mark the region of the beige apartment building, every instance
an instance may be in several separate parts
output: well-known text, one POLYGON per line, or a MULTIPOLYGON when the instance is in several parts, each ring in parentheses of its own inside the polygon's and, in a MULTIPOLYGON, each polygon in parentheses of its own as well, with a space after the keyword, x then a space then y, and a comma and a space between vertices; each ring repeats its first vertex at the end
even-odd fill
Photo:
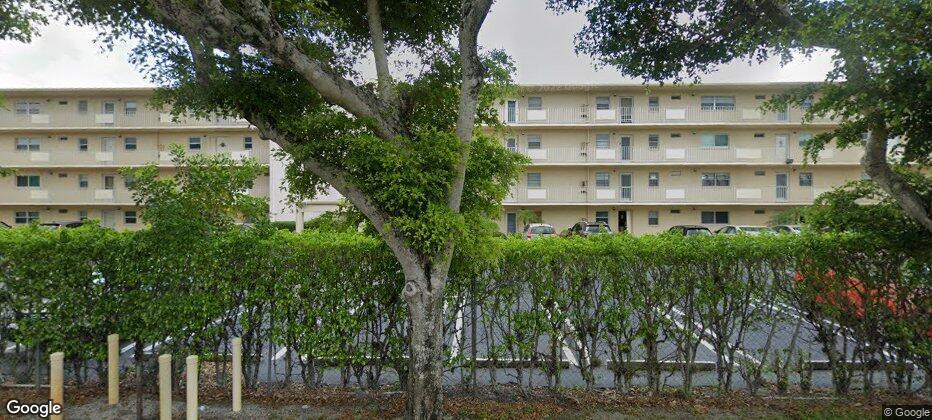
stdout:
POLYGON ((802 147, 810 137, 833 129, 836 124, 827 118, 804 123, 802 108, 767 113, 760 108, 765 101, 794 84, 780 83, 754 84, 709 84, 690 86, 597 85, 525 85, 498 110, 507 128, 502 143, 508 148, 527 155, 532 162, 504 203, 504 214, 499 222, 503 232, 521 232, 525 216, 533 212, 560 232, 581 220, 607 222, 613 230, 641 234, 660 232, 679 224, 702 224, 714 230, 725 225, 766 225, 775 214, 793 207, 812 203, 818 195, 849 180, 861 179, 860 148, 840 150, 831 145, 820 153, 817 163, 805 161, 802 147))
MULTIPOLYGON (((146 88, 103 89, 21 89, 0 91, 3 102, 0 112, 0 167, 15 169, 15 174, 0 179, 0 221, 12 226, 27 224, 35 220, 42 222, 66 222, 97 218, 103 225, 119 229, 136 229, 143 226, 125 179, 117 171, 123 167, 135 167, 155 163, 167 177, 174 171, 169 152, 174 144, 181 145, 187 153, 224 153, 235 159, 254 158, 263 163, 269 163, 269 142, 261 139, 245 120, 233 119, 173 119, 170 115, 147 107, 147 101, 153 90, 146 88)), ((268 176, 256 180, 251 192, 258 196, 269 196, 268 176)))

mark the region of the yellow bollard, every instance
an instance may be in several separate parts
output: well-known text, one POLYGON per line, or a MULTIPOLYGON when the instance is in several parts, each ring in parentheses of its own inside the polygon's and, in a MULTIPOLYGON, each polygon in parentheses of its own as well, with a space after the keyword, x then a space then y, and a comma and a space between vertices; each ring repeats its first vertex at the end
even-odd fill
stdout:
POLYGON ((108 350, 107 354, 108 360, 108 405, 115 405, 119 403, 119 334, 112 334, 107 337, 108 350))
POLYGON ((186 418, 189 420, 197 420, 198 416, 198 357, 195 355, 191 355, 186 358, 187 379, 186 384, 186 394, 187 398, 186 405, 186 418))
POLYGON ((171 406, 172 404, 171 390, 172 392, 171 377, 171 356, 167 354, 159 355, 158 361, 159 401, 159 420, 170 420, 172 416, 171 406))
POLYGON ((242 342, 241 338, 237 337, 232 339, 232 407, 232 412, 240 412, 242 409, 242 342))
MULTIPOLYGON (((63 358, 64 356, 62 352, 57 352, 50 355, 50 375, 49 379, 50 383, 50 399, 53 403, 63 407, 63 358)), ((62 420, 62 414, 49 416, 52 420, 62 420)))

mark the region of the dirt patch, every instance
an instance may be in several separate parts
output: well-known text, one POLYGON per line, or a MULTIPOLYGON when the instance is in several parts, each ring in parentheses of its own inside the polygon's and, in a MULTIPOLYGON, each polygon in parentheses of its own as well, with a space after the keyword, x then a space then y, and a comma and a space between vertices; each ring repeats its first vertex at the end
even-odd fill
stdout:
MULTIPOLYGON (((654 396, 638 391, 621 393, 613 390, 588 391, 571 389, 556 391, 541 389, 527 391, 501 386, 495 389, 483 388, 477 390, 449 389, 445 399, 445 413, 452 418, 568 418, 617 419, 652 417, 673 419, 720 418, 877 418, 884 404, 928 404, 930 399, 920 396, 875 395, 838 398, 821 394, 753 397, 740 391, 720 397, 714 390, 701 390, 692 398, 683 398, 672 393, 654 396)), ((200 397, 200 417, 205 419, 234 418, 287 419, 349 418, 395 418, 401 416, 405 400, 404 393, 395 391, 368 392, 334 387, 310 389, 299 386, 285 387, 275 386, 244 392, 243 411, 235 415, 231 410, 228 390, 217 388, 202 389, 200 397)), ((68 418, 120 419, 136 417, 136 398, 131 388, 121 389, 121 404, 112 407, 106 404, 106 390, 101 386, 67 387, 65 413, 68 418)), ((40 402, 48 399, 48 389, 0 388, 0 401, 16 398, 21 401, 40 402)), ((155 394, 148 394, 143 400, 143 417, 157 418, 157 400, 155 394)), ((173 418, 184 418, 184 392, 174 394, 173 418)))

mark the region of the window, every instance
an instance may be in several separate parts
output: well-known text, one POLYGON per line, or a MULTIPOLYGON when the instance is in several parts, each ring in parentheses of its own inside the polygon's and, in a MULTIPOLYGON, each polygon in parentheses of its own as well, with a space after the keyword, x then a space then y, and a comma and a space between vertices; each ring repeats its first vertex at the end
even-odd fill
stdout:
POLYGON ((803 110, 807 110, 812 107, 813 103, 813 97, 809 96, 802 101, 801 105, 801 109, 803 110))
POLYGON ((124 223, 127 224, 135 224, 137 221, 137 216, 136 211, 125 211, 124 214, 124 223))
POLYGON ((648 225, 659 225, 659 215, 657 211, 649 211, 648 214, 648 225))
POLYGON ((134 137, 128 137, 124 138, 124 149, 128 151, 132 151, 137 150, 137 139, 134 137))
POLYGON ((672 138, 680 138, 681 136, 681 134, 679 133, 671 133, 670 136, 672 138))
POLYGON ((188 146, 189 150, 201 150, 201 138, 199 137, 190 137, 189 139, 188 146))
POLYGON ((31 138, 16 138, 15 147, 16 151, 36 151, 40 150, 40 143, 39 139, 31 138))
POLYGON ((510 138, 506 139, 506 147, 509 151, 516 152, 517 150, 517 140, 514 138, 510 138))
POLYGON ((528 144, 527 148, 530 149, 541 149, 542 142, 541 139, 541 135, 535 134, 533 135, 528 135, 528 144))
POLYGON ((88 101, 86 100, 79 100, 78 103, 78 112, 83 114, 88 112, 88 101))
POLYGON ((806 145, 813 136, 812 134, 808 133, 801 133, 799 136, 799 143, 798 143, 800 147, 805 147, 806 145))
POLYGON ((765 171, 755 171, 754 174, 756 176, 765 176, 765 171))
POLYGON ((681 95, 671 95, 671 100, 681 100, 681 95))
POLYGON ((127 175, 123 177, 124 183, 124 187, 129 188, 131 188, 135 181, 134 177, 131 175, 127 175))
POLYGON ((754 133, 754 138, 765 138, 765 133, 754 133))
POLYGON ((59 141, 67 141, 68 139, 68 137, 66 136, 60 136, 59 139, 59 141))
POLYGON ((672 214, 680 214, 680 210, 678 209, 671 209, 670 212, 672 214))
POLYGON ((657 150, 659 147, 659 135, 657 134, 649 134, 648 137, 648 145, 649 149, 653 150, 657 150))
POLYGON ((758 100, 764 100, 766 99, 766 95, 755 95, 755 99, 758 100))
POLYGON ((251 136, 246 136, 248 137, 244 137, 244 150, 252 150, 253 148, 253 140, 251 136))
POLYGON ((137 105, 136 101, 126 101, 124 104, 124 111, 126 115, 135 115, 137 111, 137 105))
POLYGON ((649 111, 659 111, 659 97, 653 96, 648 98, 648 103, 649 111))
POLYGON ((16 175, 16 186, 24 188, 36 188, 40 187, 40 175, 16 175))
POLYGON ((86 138, 79 138, 78 141, 78 147, 79 151, 85 152, 88 151, 88 139, 86 138))
POLYGON ((800 173, 799 174, 799 186, 807 187, 811 187, 812 186, 813 178, 813 174, 810 172, 802 172, 800 173))
POLYGON ((80 221, 84 221, 88 219, 88 215, 86 210, 79 210, 78 213, 78 217, 80 221))
POLYGON ((540 97, 528 97, 527 103, 528 101, 527 109, 530 110, 542 110, 542 98, 540 97))
POLYGON ((115 188, 115 176, 113 175, 104 175, 103 178, 104 189, 107 190, 114 190, 115 188))
POLYGON ((517 232, 517 213, 506 213, 506 232, 509 234, 513 234, 517 232))
POLYGON ((605 223, 607 224, 609 220, 608 211, 596 211, 595 214, 595 222, 598 223, 605 223))
POLYGON ((729 138, 728 134, 701 134, 701 147, 728 147, 729 143, 729 138))
POLYGON ((506 122, 512 123, 516 122, 517 110, 517 102, 512 100, 507 101, 506 114, 506 122))
POLYGON ((720 110, 735 110, 735 96, 701 96, 701 110, 705 111, 720 110))
POLYGON ((19 211, 15 213, 15 223, 20 224, 28 224, 39 220, 39 212, 35 211, 19 211))
POLYGON ((596 149, 610 149, 610 135, 606 133, 596 134, 596 149))
POLYGON ((88 175, 84 174, 79 174, 78 177, 78 187, 84 189, 88 188, 89 184, 88 177, 88 175))
POLYGON ((541 173, 527 173, 527 184, 528 188, 541 188, 541 173))
POLYGON ((595 175, 596 183, 596 187, 610 187, 610 174, 607 172, 597 172, 595 175))
POLYGON ((18 115, 40 114, 39 102, 22 101, 15 103, 15 113, 18 115))
POLYGON ((701 223, 706 224, 725 224, 729 223, 729 213, 726 211, 702 211, 701 214, 701 223))
POLYGON ((701 180, 702 186, 706 187, 713 186, 730 186, 730 174, 726 172, 712 172, 710 173, 702 173, 701 180))
POLYGON ((754 212, 754 214, 765 214, 765 210, 763 209, 755 209, 754 212))
POLYGON ((107 101, 102 104, 102 113, 105 114, 115 114, 115 103, 113 102, 107 101))
POLYGON ((596 97, 596 109, 599 110, 606 110, 610 109, 610 97, 606 96, 600 96, 596 97))
POLYGON ((659 173, 657 172, 650 172, 648 175, 648 187, 658 187, 659 185, 659 173))

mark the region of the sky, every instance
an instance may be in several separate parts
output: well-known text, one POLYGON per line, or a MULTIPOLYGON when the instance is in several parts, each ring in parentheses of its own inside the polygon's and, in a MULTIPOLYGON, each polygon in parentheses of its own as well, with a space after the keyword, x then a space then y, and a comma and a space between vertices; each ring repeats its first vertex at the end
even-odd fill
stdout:
MULTIPOLYGON (((584 24, 584 16, 577 14, 558 15, 544 7, 545 0, 500 0, 495 3, 480 34, 480 44, 487 49, 502 49, 511 55, 517 67, 516 82, 529 84, 578 83, 631 83, 640 81, 623 78, 612 68, 594 69, 593 62, 588 56, 577 56, 573 49, 573 37, 584 24)), ((92 29, 67 26, 60 22, 54 22, 41 30, 42 35, 29 44, 0 40, 0 88, 49 87, 130 87, 151 85, 144 76, 128 62, 128 54, 133 45, 125 43, 117 45, 113 51, 104 51, 95 41, 95 33, 92 29)), ((819 53, 810 58, 799 57, 782 68, 776 60, 754 65, 744 62, 732 62, 702 80, 708 82, 822 81, 831 64, 829 53, 819 53)), ((364 70, 364 74, 371 76, 373 72, 364 70)))

